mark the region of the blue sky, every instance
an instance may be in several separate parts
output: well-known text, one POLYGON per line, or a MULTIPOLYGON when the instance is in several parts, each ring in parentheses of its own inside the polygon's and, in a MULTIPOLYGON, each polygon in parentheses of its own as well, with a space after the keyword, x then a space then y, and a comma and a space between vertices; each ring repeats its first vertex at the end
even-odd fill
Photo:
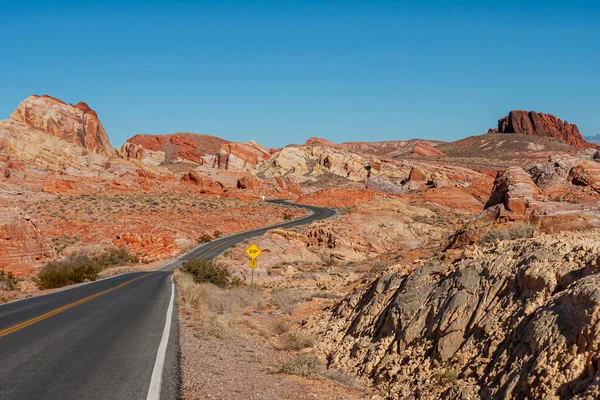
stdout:
POLYGON ((583 134, 600 133, 600 5, 594 2, 520 1, 269 1, 160 1, 128 2, 6 1, 1 1, 3 59, 0 65, 0 118, 7 118, 21 100, 31 94, 48 94, 72 103, 84 101, 97 111, 115 147, 137 133, 167 133, 183 131, 211 134, 235 141, 254 140, 271 147, 303 142, 313 135, 339 142, 420 138, 452 140, 484 132, 511 109, 530 109, 552 113, 578 124, 583 134))

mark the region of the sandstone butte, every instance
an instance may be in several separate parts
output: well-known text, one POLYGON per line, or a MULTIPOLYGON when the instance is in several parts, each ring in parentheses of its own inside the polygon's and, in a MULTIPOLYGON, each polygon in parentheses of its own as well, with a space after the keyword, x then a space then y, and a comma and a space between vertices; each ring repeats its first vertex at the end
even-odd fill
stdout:
POLYGON ((112 155, 113 151, 107 134, 98 117, 97 113, 84 102, 80 102, 76 104, 67 104, 60 100, 46 95, 41 96, 33 95, 23 101, 11 115, 11 119, 48 134, 61 138, 68 142, 76 144, 86 149, 108 157, 112 155))
POLYGON ((597 144, 588 142, 584 140, 577 126, 564 121, 552 114, 539 113, 535 111, 511 110, 508 115, 498 120, 498 127, 488 130, 488 133, 513 133, 546 137, 551 137, 562 141, 580 149, 591 148, 600 149, 597 144))

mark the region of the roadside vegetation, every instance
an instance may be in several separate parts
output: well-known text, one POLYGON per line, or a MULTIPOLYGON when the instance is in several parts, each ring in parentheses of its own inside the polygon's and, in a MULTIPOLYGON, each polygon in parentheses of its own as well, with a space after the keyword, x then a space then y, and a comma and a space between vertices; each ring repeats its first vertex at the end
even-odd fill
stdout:
POLYGON ((5 291, 9 291, 16 290, 19 282, 18 278, 14 276, 11 272, 7 272, 3 269, 0 269, 0 290, 5 291))
POLYGON ((71 255, 60 261, 51 261, 45 264, 40 271, 36 279, 36 283, 39 289, 47 289, 58 288, 73 284, 97 280, 101 272, 108 268, 116 266, 128 265, 139 262, 137 255, 133 255, 125 248, 109 248, 98 254, 78 253, 71 255))
MULTIPOLYGON (((190 329, 198 342, 194 342, 193 348, 210 347, 225 363, 229 358, 229 353, 236 354, 248 351, 244 347, 249 340, 258 347, 255 351, 259 353, 277 354, 274 359, 264 360, 263 368, 274 373, 300 376, 304 378, 331 379, 352 390, 362 390, 362 384, 356 377, 338 370, 328 369, 323 361, 314 352, 313 348, 318 340, 309 333, 299 329, 303 313, 301 309, 314 300, 322 304, 330 300, 318 291, 299 288, 282 288, 273 290, 257 287, 253 293, 243 280, 232 275, 227 267, 212 260, 195 260, 183 263, 181 267, 174 272, 174 278, 178 288, 179 304, 182 329, 190 329)), ((239 365, 239 360, 236 355, 230 362, 239 365)))
POLYGON ((238 277, 233 277, 227 267, 212 260, 190 260, 185 262, 181 266, 181 270, 191 275, 195 283, 205 283, 214 285, 220 288, 238 287, 244 284, 242 280, 238 277))

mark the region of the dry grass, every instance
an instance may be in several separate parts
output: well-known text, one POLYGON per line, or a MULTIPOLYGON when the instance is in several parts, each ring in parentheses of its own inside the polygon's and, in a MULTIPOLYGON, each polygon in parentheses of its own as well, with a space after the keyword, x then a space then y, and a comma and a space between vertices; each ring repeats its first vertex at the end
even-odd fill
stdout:
POLYGON ((280 372, 285 374, 296 375, 304 377, 319 377, 323 375, 326 370, 322 362, 313 354, 298 354, 285 362, 281 367, 280 372))
POLYGON ((260 291, 251 292, 248 287, 221 288, 209 283, 196 283, 190 274, 177 270, 173 274, 178 287, 180 306, 185 314, 189 315, 195 330, 195 336, 203 338, 213 338, 224 339, 234 332, 233 326, 237 323, 244 323, 243 313, 250 311, 262 311, 265 307, 264 293, 260 291))
POLYGON ((292 326, 292 324, 289 319, 280 317, 272 321, 271 326, 271 331, 276 335, 281 335, 286 333, 291 330, 292 326))
POLYGON ((101 279, 113 276, 120 274, 130 273, 137 272, 142 272, 143 270, 137 267, 129 266, 125 266, 123 267, 111 268, 104 270, 99 273, 97 279, 101 279))
POLYGON ((298 351, 313 347, 316 341, 315 338, 308 334, 303 332, 294 331, 290 331, 283 334, 278 337, 278 348, 282 350, 298 351))
POLYGON ((273 304, 280 310, 284 313, 289 314, 293 314, 297 306, 299 301, 301 300, 301 296, 295 290, 291 289, 280 289, 273 292, 271 299, 273 304))

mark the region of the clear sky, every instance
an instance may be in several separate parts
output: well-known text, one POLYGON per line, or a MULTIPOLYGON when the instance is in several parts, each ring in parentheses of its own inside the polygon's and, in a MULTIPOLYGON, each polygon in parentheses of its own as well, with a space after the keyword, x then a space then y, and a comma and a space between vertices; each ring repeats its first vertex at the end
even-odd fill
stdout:
POLYGON ((211 134, 235 141, 254 140, 271 147, 303 142, 310 136, 321 136, 336 142, 425 138, 449 141, 484 132, 511 109, 532 109, 553 114, 578 124, 583 134, 600 133, 600 3, 592 1, 350 1, 97 1, 1 1, 0 118, 6 118, 29 94, 48 94, 70 103, 84 101, 97 111, 115 147, 135 134, 184 131, 211 134))

